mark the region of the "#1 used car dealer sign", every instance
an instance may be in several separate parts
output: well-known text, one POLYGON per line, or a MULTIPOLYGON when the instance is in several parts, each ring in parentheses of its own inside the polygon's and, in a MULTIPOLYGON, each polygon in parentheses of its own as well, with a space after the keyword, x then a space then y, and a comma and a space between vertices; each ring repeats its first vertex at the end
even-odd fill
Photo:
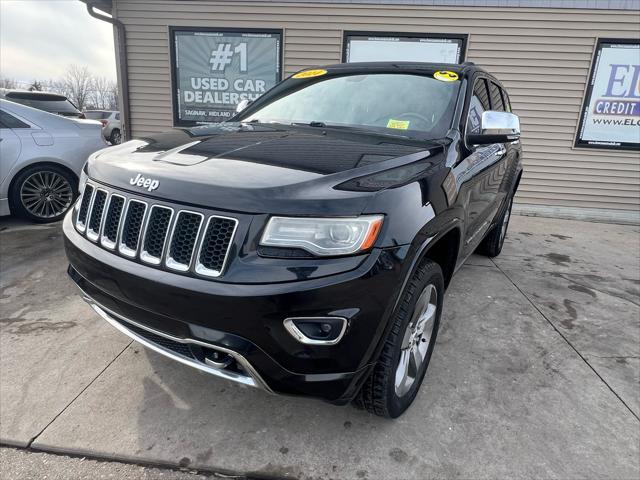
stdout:
POLYGON ((607 40, 601 39, 598 43, 592 66, 590 79, 583 106, 579 131, 576 140, 576 147, 607 148, 626 150, 640 150, 640 45, 637 41, 621 40, 607 40))
POLYGON ((172 66, 174 93, 174 124, 179 125, 189 125, 227 120, 234 114, 236 105, 243 99, 254 100, 281 80, 281 32, 273 30, 261 30, 193 29, 173 28, 171 32, 172 44, 172 66))

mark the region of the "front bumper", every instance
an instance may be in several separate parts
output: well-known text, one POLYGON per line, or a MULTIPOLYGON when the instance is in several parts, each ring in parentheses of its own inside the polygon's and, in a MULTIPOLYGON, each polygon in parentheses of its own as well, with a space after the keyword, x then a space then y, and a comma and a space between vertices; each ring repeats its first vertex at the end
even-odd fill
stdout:
POLYGON ((307 280, 261 284, 231 284, 164 272, 120 257, 99 247, 77 233, 68 214, 64 222, 65 246, 70 263, 69 273, 89 302, 100 315, 129 336, 165 355, 220 377, 279 393, 319 397, 337 403, 346 403, 355 395, 363 378, 377 358, 380 344, 402 283, 402 267, 407 251, 406 247, 375 250, 355 269, 343 273, 307 280), (347 331, 339 344, 318 346, 301 344, 285 328, 284 319, 290 317, 315 317, 320 316, 341 316, 348 319, 347 331), (233 372, 215 371, 197 359, 187 359, 149 339, 145 332, 179 343, 200 345, 231 354, 240 367, 233 372))
POLYGON ((191 339, 181 339, 152 329, 120 316, 100 305, 93 299, 86 294, 82 297, 94 310, 97 314, 117 329, 136 341, 153 350, 176 361, 213 375, 248 386, 259 388, 272 392, 266 383, 244 357, 235 351, 218 346, 213 349, 225 353, 232 357, 238 366, 236 369, 224 368, 208 364, 204 358, 201 360, 192 353, 190 345, 212 349, 213 345, 191 339))

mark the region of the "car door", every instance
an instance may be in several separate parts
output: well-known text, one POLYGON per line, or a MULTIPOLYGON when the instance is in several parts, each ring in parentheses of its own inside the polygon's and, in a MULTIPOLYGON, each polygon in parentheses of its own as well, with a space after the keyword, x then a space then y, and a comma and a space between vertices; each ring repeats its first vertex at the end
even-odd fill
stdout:
POLYGON ((29 127, 3 110, 0 110, 0 159, 0 184, 3 184, 9 173, 19 159, 22 147, 21 140, 11 128, 29 127))
MULTIPOLYGON (((467 145, 467 155, 454 170, 466 212, 466 227, 464 237, 463 254, 466 256, 472 253, 488 231, 500 205, 500 187, 506 171, 506 147, 502 144, 478 145, 467 145)), ((472 94, 469 99, 464 135, 472 133, 480 133, 482 112, 492 109, 490 91, 490 81, 483 77, 476 77, 473 84, 472 94)), ((501 108, 496 101, 496 108, 501 108)))

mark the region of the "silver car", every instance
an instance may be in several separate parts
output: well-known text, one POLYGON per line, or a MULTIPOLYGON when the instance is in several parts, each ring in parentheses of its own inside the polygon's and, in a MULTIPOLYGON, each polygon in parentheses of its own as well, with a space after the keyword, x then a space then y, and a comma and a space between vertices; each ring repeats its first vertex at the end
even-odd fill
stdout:
POLYGON ((97 121, 66 118, 5 100, 0 100, 0 215, 14 214, 41 223, 56 221, 60 219, 74 202, 82 169, 89 155, 94 152, 107 146, 101 131, 102 125, 97 121))
POLYGON ((98 110, 89 110, 85 112, 85 118, 100 121, 102 125, 103 136, 113 145, 121 144, 122 140, 120 115, 120 111, 98 110))

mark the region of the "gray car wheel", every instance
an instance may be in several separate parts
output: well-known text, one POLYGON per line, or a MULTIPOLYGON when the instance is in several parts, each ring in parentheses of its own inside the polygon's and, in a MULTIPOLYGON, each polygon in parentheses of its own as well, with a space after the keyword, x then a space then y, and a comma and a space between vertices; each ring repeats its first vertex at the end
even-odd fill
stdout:
POLYGON ((12 212, 18 215, 36 222, 43 223, 53 222, 61 219, 71 206, 77 195, 76 179, 72 174, 62 168, 52 165, 36 166, 25 169, 16 177, 11 187, 10 200, 12 212))

